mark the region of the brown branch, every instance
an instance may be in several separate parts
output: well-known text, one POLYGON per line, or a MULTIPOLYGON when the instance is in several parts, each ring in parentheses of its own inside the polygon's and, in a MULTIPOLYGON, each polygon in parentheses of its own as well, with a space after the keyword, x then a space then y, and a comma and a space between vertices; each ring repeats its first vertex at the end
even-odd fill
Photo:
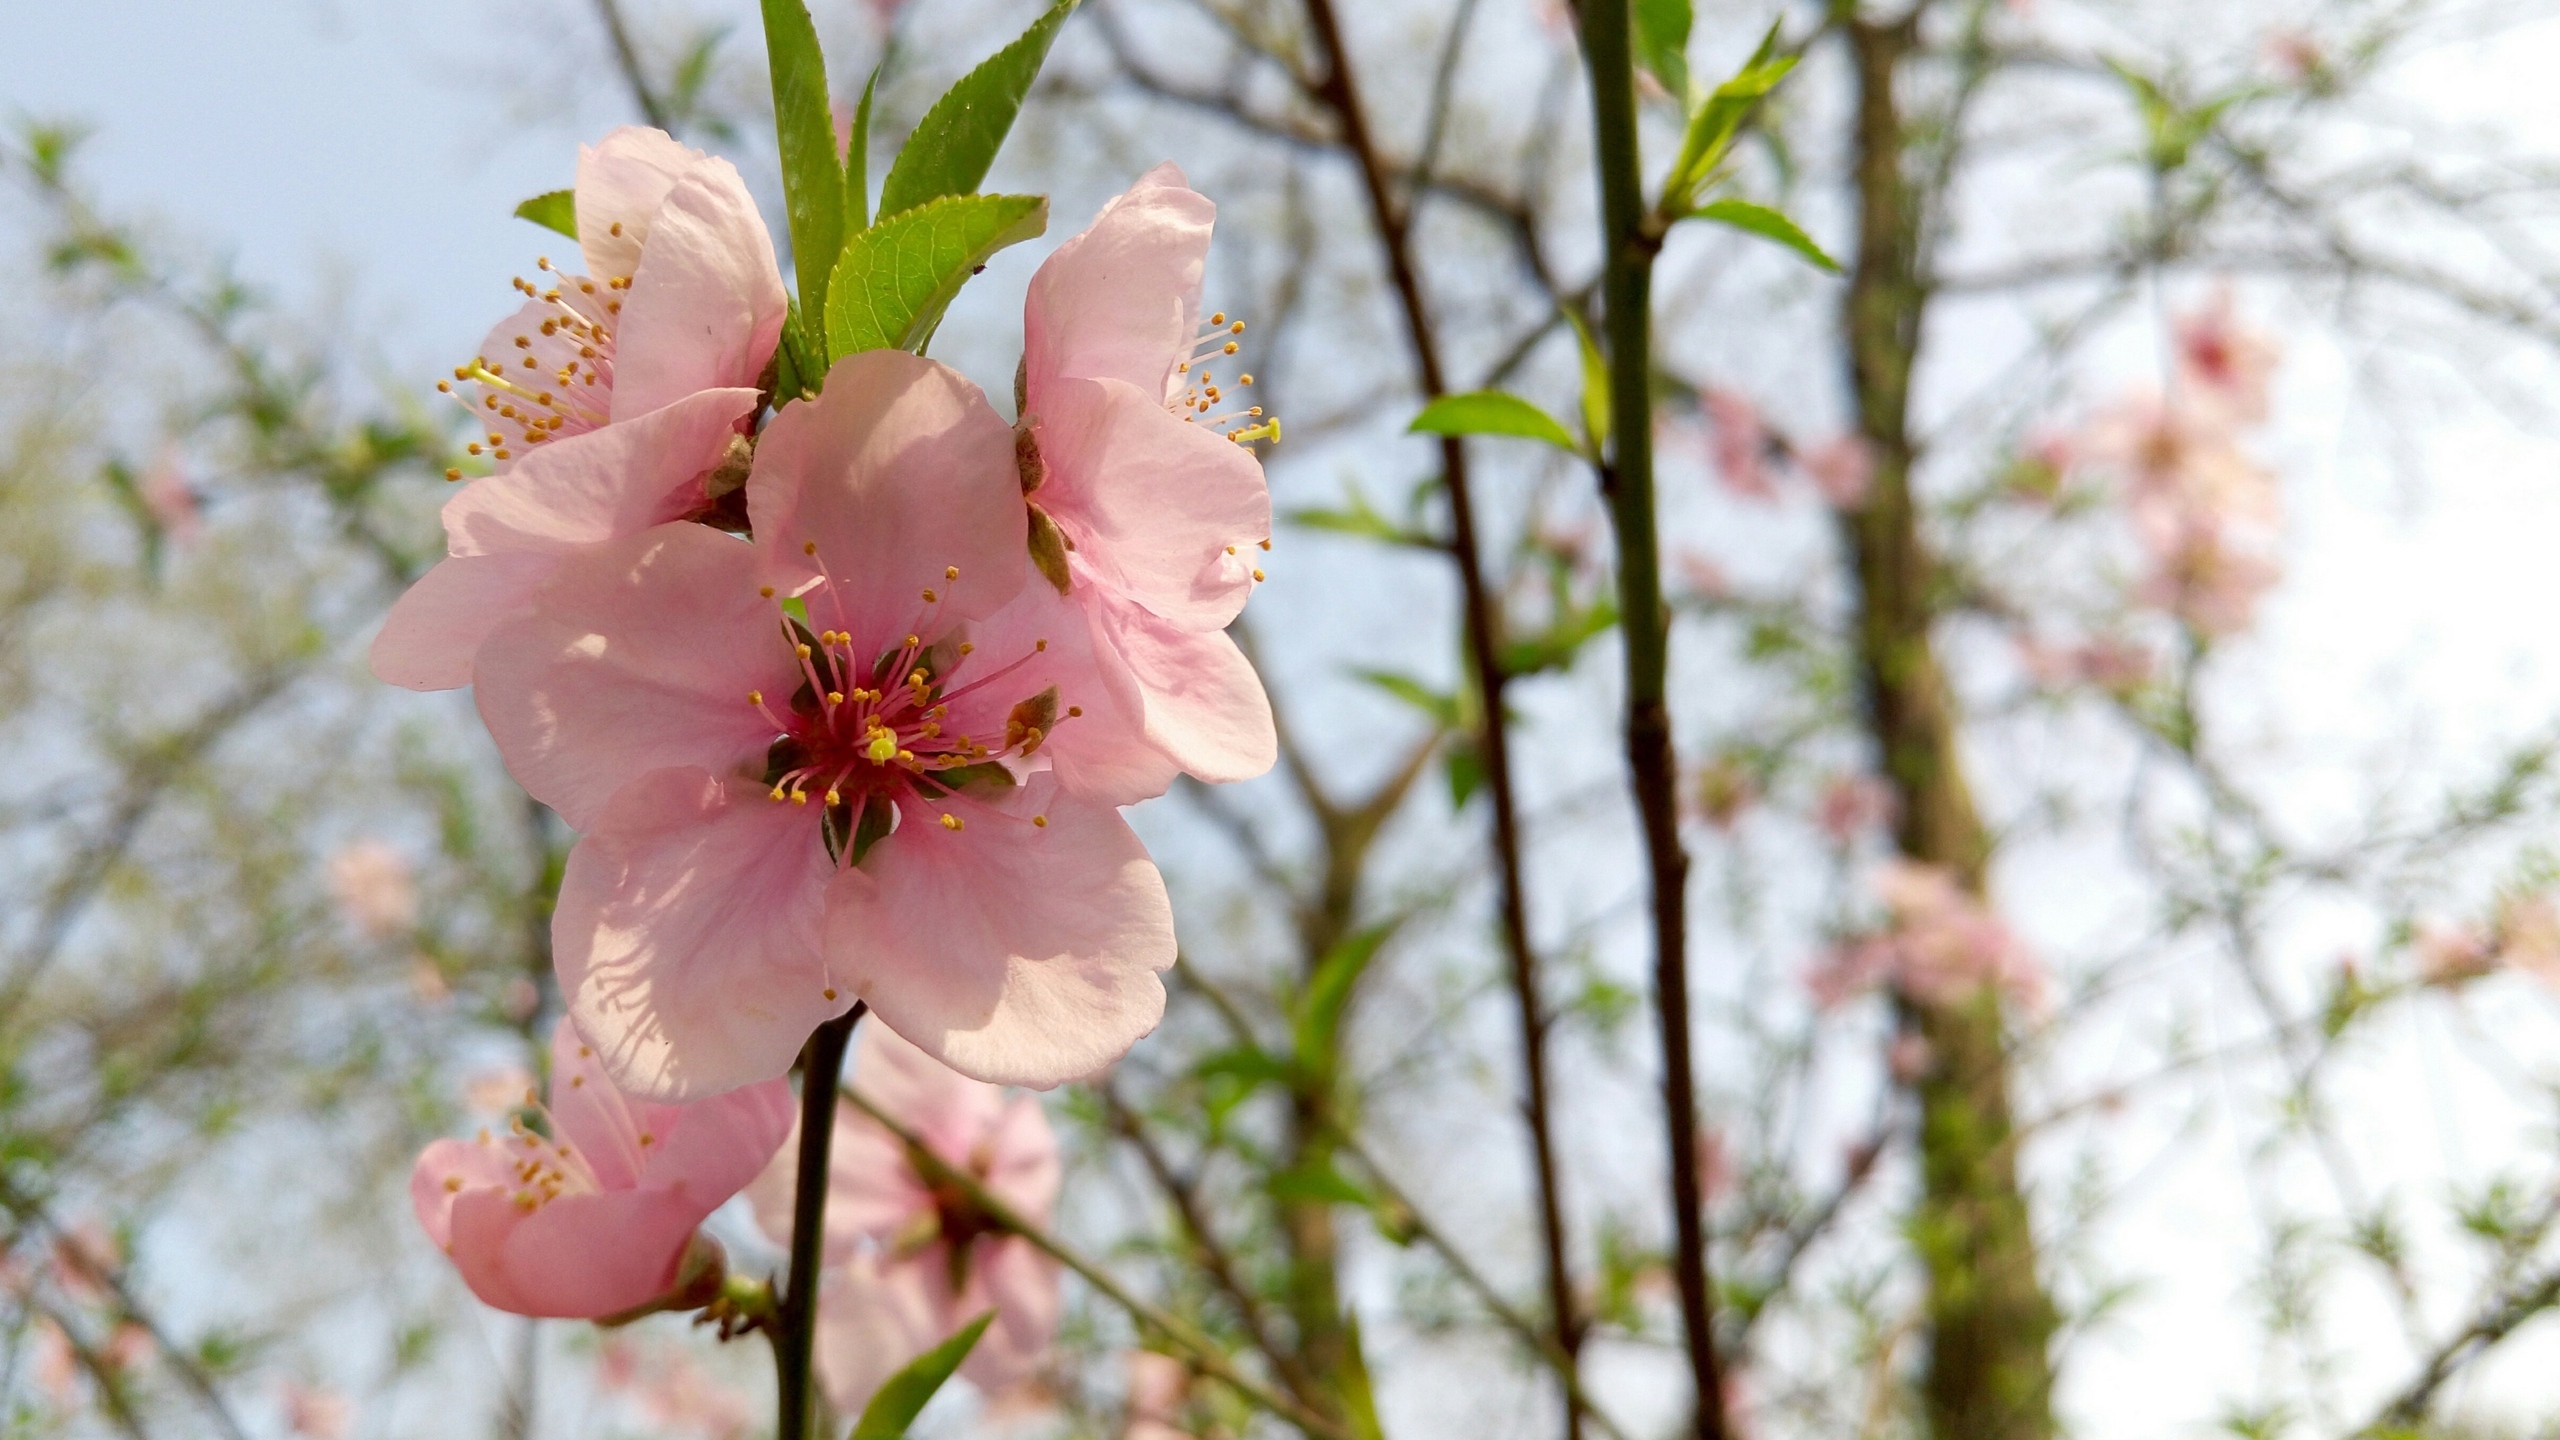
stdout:
POLYGON ((2420 1374, 2355 1434, 2360 1437, 2404 1434, 2423 1420, 2437 1392, 2469 1364, 2481 1357, 2532 1318, 2560 1305, 2560 1267, 2553 1267, 2521 1287, 2511 1287, 2493 1299, 2487 1308, 2430 1355, 2420 1374))
POLYGON ((671 128, 668 112, 647 79, 617 0, 594 0, 599 19, 606 31, 614 53, 616 66, 643 115, 651 126, 665 131, 671 128))

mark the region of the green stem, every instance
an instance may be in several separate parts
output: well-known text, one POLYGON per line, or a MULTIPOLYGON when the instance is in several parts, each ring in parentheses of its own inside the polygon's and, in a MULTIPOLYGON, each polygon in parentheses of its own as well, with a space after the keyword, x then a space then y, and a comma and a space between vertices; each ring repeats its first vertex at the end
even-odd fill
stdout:
POLYGON ((1661 588, 1653 477, 1650 381, 1650 275, 1660 238, 1648 222, 1642 187, 1629 0, 1581 0, 1582 47, 1591 79, 1604 244, 1603 298, 1611 399, 1611 454, 1602 476, 1616 543, 1627 700, 1625 749, 1647 849, 1668 1150, 1675 1231, 1675 1263, 1687 1353, 1696 1391, 1695 1433, 1704 1440, 1722 1440, 1725 1431, 1698 1169, 1695 1089, 1686 952, 1685 887, 1687 864, 1677 830, 1675 761, 1666 696, 1668 621, 1661 588))
POLYGON ((772 1327, 778 1387, 777 1440, 809 1440, 812 1411, 812 1357, 815 1301, 824 1234, 823 1225, 828 1190, 829 1160, 840 1073, 853 1030, 868 1009, 859 1001, 845 1015, 819 1026, 804 1048, 800 1123, 787 1286, 778 1301, 772 1327))

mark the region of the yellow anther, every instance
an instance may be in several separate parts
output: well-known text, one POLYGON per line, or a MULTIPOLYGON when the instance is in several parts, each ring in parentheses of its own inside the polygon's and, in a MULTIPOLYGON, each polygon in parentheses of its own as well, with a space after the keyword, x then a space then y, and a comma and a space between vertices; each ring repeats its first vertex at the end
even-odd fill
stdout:
POLYGON ((448 1176, 444 1182, 444 1189, 449 1193, 457 1193, 463 1188, 464 1182, 460 1176, 448 1176))
MULTIPOLYGON (((571 1085, 573 1089, 583 1087, 585 1077, 581 1075, 571 1076, 571 1085)), ((565 1155, 566 1151, 564 1146, 563 1152, 565 1155)))
POLYGON ((813 654, 810 646, 804 643, 795 645, 796 656, 804 660, 808 659, 813 654))
POLYGON ((1080 706, 1070 706, 1066 712, 1069 717, 1073 718, 1082 717, 1083 712, 1080 706))
POLYGON ((905 637, 904 644, 906 648, 914 648, 920 645, 920 638, 914 634, 910 634, 905 637))
POLYGON ((814 556, 817 547, 815 542, 813 540, 804 542, 803 550, 805 555, 814 556))
POLYGON ((1213 313, 1209 323, 1213 326, 1217 326, 1226 323, 1226 314, 1222 312, 1213 313))
POLYGON ((832 987, 828 987, 822 990, 823 997, 827 1000, 832 1001, 836 999, 838 995, 837 990, 832 987))
POLYGON ((1237 353, 1239 349, 1238 342, 1230 341, 1223 346, 1223 353, 1231 355, 1237 353))
POLYGON ((964 656, 971 654, 974 650, 974 643, 964 641, 959 646, 958 653, 964 656))
POLYGON ((791 802, 797 805, 805 805, 807 798, 805 790, 793 790, 790 795, 791 802))
POLYGON ((463 477, 463 472, 457 468, 448 468, 444 474, 447 481, 460 481, 463 477))
POLYGON ((1238 320, 1229 327, 1232 334, 1243 334, 1246 328, 1245 322, 1238 320))
POLYGON ((1265 538, 1258 542, 1258 547, 1262 550, 1267 552, 1272 549, 1272 542, 1270 538, 1265 538))
POLYGON ((1240 376, 1238 383, 1243 386, 1251 386, 1254 382, 1254 378, 1249 372, 1240 376))
POLYGON ((824 798, 824 803, 831 808, 841 804, 841 797, 838 790, 830 787, 824 798))
POLYGON ((467 445, 467 451, 469 454, 476 455, 483 453, 483 446, 477 442, 472 442, 467 445))
POLYGON ((768 585, 759 587, 759 593, 762 598, 772 598, 775 593, 774 587, 768 585))
POLYGON ((959 569, 955 566, 946 566, 944 573, 946 580, 956 580, 959 574, 959 569))
POLYGON ((1252 576, 1255 581, 1260 582, 1266 580, 1266 573, 1262 570, 1257 568, 1252 571, 1252 576))
POLYGON ((1232 545, 1224 547, 1224 552, 1228 555, 1232 556, 1237 554, 1237 548, 1232 545))
POLYGON ((758 689, 751 689, 748 693, 748 703, 752 706, 760 706, 763 702, 762 692, 758 689))
POLYGON ((1035 639, 1035 652, 1043 652, 1047 649, 1048 643, 1045 638, 1035 639))
POLYGON ((786 798, 784 789, 777 784, 768 794, 771 801, 780 802, 786 798))
POLYGON ((911 751, 901 749, 896 752, 896 758, 901 764, 911 765, 915 764, 915 758, 911 751))
POLYGON ((845 695, 839 691, 830 691, 828 695, 828 703, 832 705, 841 705, 845 703, 845 695))
POLYGON ((1048 822, 1045 815, 1033 815, 1031 823, 1038 828, 1046 828, 1048 822))
POLYGON ((610 227, 609 233, 613 236, 617 237, 621 235, 623 230, 622 222, 616 221, 610 227))
POLYGON ((942 824, 946 829, 957 832, 963 828, 963 823, 959 816, 945 812, 940 818, 942 824))
POLYGON ((936 593, 933 589, 927 588, 921 591, 923 601, 929 604, 937 601, 936 593))

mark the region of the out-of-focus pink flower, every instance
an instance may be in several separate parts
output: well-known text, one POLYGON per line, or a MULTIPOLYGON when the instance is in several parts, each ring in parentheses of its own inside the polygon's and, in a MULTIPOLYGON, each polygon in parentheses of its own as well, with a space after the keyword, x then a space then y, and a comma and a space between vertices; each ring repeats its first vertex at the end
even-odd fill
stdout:
POLYGON ((1701 1196, 1711 1202, 1732 1193, 1736 1187, 1737 1176, 1725 1130, 1711 1125, 1701 1125, 1696 1134, 1697 1176, 1701 1196))
POLYGON ((411 865, 401 853, 380 839, 364 839, 348 844, 330 858, 327 868, 331 890, 342 912, 361 934, 378 941, 409 932, 416 924, 418 903, 411 865))
POLYGON ((1259 678, 1225 631, 1264 574, 1254 565, 1272 530, 1269 494, 1259 463, 1242 438, 1277 431, 1245 402, 1250 375, 1225 369, 1245 324, 1218 314, 1201 326, 1201 284, 1216 209, 1168 163, 1152 170, 1041 264, 1027 291, 1017 461, 1030 515, 1033 554, 1044 580, 1083 612, 1098 662, 1121 671, 1140 699, 1145 739, 1179 768, 1210 782, 1243 779, 1266 772, 1277 754, 1273 720, 1259 678))
POLYGON ((305 1440, 345 1440, 353 1426, 355 1411, 352 1401, 341 1392, 288 1379, 279 1384, 279 1404, 288 1432, 305 1440))
POLYGON ((2279 508, 2274 478, 2238 449, 2234 409, 2192 392, 2173 404, 2139 396, 2111 410, 2093 426, 2086 447, 2092 458, 2114 467, 2126 478, 2128 515, 2151 564, 2138 596, 2146 603, 2169 611, 2204 633, 2223 636, 2247 628, 2257 601, 2281 573, 2268 553, 2279 508))
POLYGON ((1125 1353, 1127 1395, 1122 1440, 1194 1440, 1181 1424, 1192 1381, 1190 1367, 1174 1357, 1147 1350, 1132 1350, 1125 1353))
POLYGON ((1946 868, 1896 858, 1877 871, 1871 884, 1889 912, 1886 930, 1836 948, 1807 978, 1818 1004, 1830 1007, 1864 990, 1885 984, 1926 1005, 1955 1005, 1967 1002, 1988 985, 2025 1009, 2043 1005, 2046 981, 2041 967, 2000 918, 1963 889, 1946 868))
POLYGON ((2496 953, 2490 938, 2474 926, 2426 922, 2418 927, 2413 944, 2419 979, 2424 984, 2449 987, 2493 972, 2496 967, 2496 953))
POLYGON ((433 959, 422 954, 413 958, 408 971, 409 986, 412 996, 422 1005, 439 1006, 451 999, 451 989, 440 968, 433 959))
POLYGON ((1925 1037, 1911 1032, 1897 1033, 1888 1045, 1886 1052, 1886 1068, 1895 1083, 1910 1085, 1925 1077, 1935 1065, 1935 1049, 1925 1037))
POLYGON ((2223 284, 2202 308, 2179 316, 2173 324, 2178 384, 2198 401, 2224 410, 2237 424, 2259 424, 2268 418, 2270 380, 2281 353, 2271 338, 2242 324, 2237 317, 2235 298, 2229 284, 2223 284))
POLYGON ((1898 810, 1894 790, 1878 778, 1864 774, 1844 774, 1827 781, 1815 805, 1815 819, 1818 827, 1835 842, 1847 844, 1889 821, 1898 810))
POLYGON ((626 1335, 616 1334, 606 1340, 599 1353, 599 1381, 607 1391, 627 1395, 658 1432, 717 1440, 741 1440, 753 1430, 759 1412, 750 1398, 710 1373, 689 1348, 671 1343, 643 1347, 626 1335))
POLYGON ((1759 407, 1747 395, 1711 385, 1700 392, 1700 400, 1709 424, 1712 462, 1720 478, 1733 493, 1756 500, 1774 500, 1779 493, 1769 465, 1773 440, 1759 407))
POLYGON ((1730 599, 1734 592, 1730 575, 1711 558, 1695 550, 1683 549, 1675 553, 1675 566, 1684 582, 1696 597, 1709 600, 1730 599))
POLYGON ((81 1305, 100 1305, 113 1294, 107 1280, 124 1264, 124 1248, 114 1231, 94 1217, 84 1217, 56 1232, 51 1246, 50 1267, 55 1283, 68 1298, 81 1305))
POLYGON ((2247 629, 2263 596, 2281 579, 2281 568, 2264 554, 2236 546, 2231 531, 2204 516, 2169 515, 2141 528, 2152 553, 2152 568, 2135 593, 2142 602, 2174 614, 2204 634, 2224 637, 2247 629))
POLYGON ((1798 454, 1799 465, 1826 502, 1836 509, 1851 510, 1864 506, 1872 483, 1874 463, 1873 448, 1862 435, 1844 434, 1814 445, 1798 454))
POLYGON ((2539 893, 2508 898, 2498 909, 2498 964, 2534 975, 2543 982, 2560 986, 2560 908, 2549 894, 2539 893))
POLYGON ((478 707, 516 779, 586 835, 570 855, 554 920, 555 959, 568 1008, 623 1088, 652 1099, 683 1100, 783 1074, 814 1027, 865 999, 882 1022, 964 1071, 1002 1082, 1049 1086, 1108 1065, 1157 1023, 1174 946, 1169 901, 1153 861, 1117 810, 1169 779, 1139 732, 1137 701, 1098 664, 1081 614, 1031 573, 1011 433, 969 382, 937 363, 889 349, 845 357, 818 399, 788 406, 765 430, 747 488, 755 543, 682 522, 599 547, 563 565, 532 613, 493 634, 476 663, 478 707))
POLYGON ((142 478, 139 489, 144 506, 164 534, 181 550, 190 548, 201 538, 202 526, 198 495, 187 477, 183 454, 174 446, 164 447, 142 478))
POLYGON ((476 1141, 440 1140, 426 1148, 412 1172, 411 1195, 420 1223, 484 1304, 529 1317, 607 1318, 658 1302, 699 1303, 693 1292, 719 1283, 721 1252, 696 1227, 762 1170, 788 1132, 796 1105, 788 1081, 772 1080, 687 1106, 649 1104, 618 1091, 572 1024, 565 1019, 555 1029, 548 1135, 516 1121, 502 1139, 484 1130, 476 1141))
POLYGON ((568 555, 665 521, 718 510, 737 478, 733 450, 759 403, 759 379, 777 344, 788 304, 761 214, 733 166, 650 129, 625 126, 581 154, 575 191, 578 229, 589 276, 558 273, 548 288, 517 281, 527 303, 489 334, 473 364, 457 369, 456 380, 479 396, 472 413, 485 432, 469 449, 490 454, 500 473, 469 484, 443 511, 449 553, 396 603, 370 653, 376 676, 411 689, 447 689, 470 683, 472 657, 484 636, 523 607, 568 555))
POLYGON ((84 1399, 80 1361, 69 1334, 50 1317, 40 1316, 35 1320, 36 1348, 34 1371, 37 1383, 51 1405, 59 1412, 77 1408, 84 1399))
POLYGON ((2060 493, 2078 457, 2072 437, 2059 433, 2040 435, 2014 458, 2002 474, 2002 485, 2012 498, 2040 505, 2052 503, 2060 493))
MULTIPOLYGON (((841 1412, 857 1412, 888 1376, 986 1310, 997 1315, 959 1372, 982 1390, 994 1394, 1030 1375, 1055 1334, 1061 1312, 1057 1266, 1024 1239, 1002 1233, 960 1193, 936 1189, 916 1170, 897 1136, 848 1105, 839 1111, 831 1152, 823 1256, 833 1273, 819 1300, 818 1360, 829 1399, 841 1412)), ((916 1132, 934 1155, 976 1177, 989 1192, 1026 1217, 1045 1224, 1058 1192, 1061 1169, 1056 1139, 1037 1101, 958 1074, 891 1031, 870 1028, 859 1039, 852 1082, 858 1092, 916 1132)), ((787 1147, 750 1191, 759 1225, 780 1244, 789 1240, 797 1145, 787 1147)))
POLYGON ((2300 29, 2286 28, 2271 32, 2265 40, 2264 52, 2270 64, 2283 76, 2294 83, 2317 86, 2327 78, 2330 67, 2326 53, 2315 37, 2300 29))
POLYGON ((466 1078, 463 1092, 465 1105, 469 1110, 484 1114, 503 1114, 534 1101, 534 1077, 520 1066, 502 1065, 479 1070, 466 1078))
POLYGON ((2502 897, 2488 926, 2426 922, 2418 926, 2412 945, 2420 983, 2451 988, 2502 970, 2519 971, 2560 987, 2560 905, 2546 892, 2502 897))
POLYGON ((2029 636, 2017 640, 2020 660, 2030 677, 2042 687, 2055 688, 2084 684, 2119 693, 2136 689, 2151 680, 2157 661, 2150 650, 2129 638, 2104 635, 2061 645, 2029 636))
POLYGON ((158 1355, 157 1342, 147 1327, 135 1321, 128 1320, 117 1323, 96 1350, 102 1366, 119 1373, 131 1372, 151 1363, 158 1355))

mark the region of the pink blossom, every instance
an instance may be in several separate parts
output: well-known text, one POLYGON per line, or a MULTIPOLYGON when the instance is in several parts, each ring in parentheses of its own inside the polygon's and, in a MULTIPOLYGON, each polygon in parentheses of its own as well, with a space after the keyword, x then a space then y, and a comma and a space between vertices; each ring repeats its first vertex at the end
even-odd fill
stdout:
POLYGON ((1886 1064, 1888 1073, 1897 1084, 1912 1085, 1924 1078, 1935 1065, 1935 1049, 1926 1038, 1916 1033, 1904 1032, 1896 1035, 1886 1047, 1886 1064))
POLYGON ((1116 808, 1162 789, 1170 770, 1139 734, 1137 698, 1099 664, 1079 612, 1029 573, 1011 435, 973 386, 946 368, 899 351, 871 351, 839 361, 821 398, 785 408, 765 431, 747 487, 753 545, 701 525, 673 523, 598 548, 564 565, 531 614, 494 633, 476 663, 479 710, 517 780, 586 835, 570 855, 555 916, 555 960, 570 1010, 622 1087, 650 1099, 683 1100, 783 1074, 813 1027, 864 999, 883 1022, 959 1069, 997 1081, 1048 1086, 1107 1065, 1157 1023, 1174 939, 1162 878, 1116 808))
POLYGON ((487 1114, 505 1114, 528 1102, 534 1090, 534 1077, 520 1066, 504 1065, 479 1070, 466 1079, 463 1094, 466 1107, 475 1112, 487 1114))
POLYGON ((354 1406, 346 1396, 333 1390, 286 1380, 279 1385, 279 1403, 288 1432, 305 1440, 345 1440, 354 1423, 354 1406))
POLYGON ((1864 505, 1872 483, 1874 460, 1873 448, 1864 437, 1854 434, 1845 434, 1812 446, 1798 454, 1798 463, 1825 501, 1837 510, 1852 510, 1864 505))
POLYGON ((1712 558, 1694 550, 1683 549, 1675 552, 1674 564, 1684 583, 1695 596, 1709 600, 1724 600, 1732 597, 1734 589, 1730 575, 1712 558))
POLYGON ((2178 316, 2173 326, 2178 384, 2197 399, 2225 411, 2235 422, 2259 424, 2269 416, 2269 383, 2281 352, 2269 337, 2238 322, 2233 291, 2224 283, 2203 308, 2178 316))
POLYGON ((2259 601, 2281 578, 2281 569, 2266 555, 2234 544, 2232 533, 2204 516, 2168 515, 2140 528, 2152 555, 2152 568, 2135 593, 2143 603, 2171 612, 2204 635, 2232 635, 2249 628, 2259 601))
POLYGON ((1272 529, 1268 488, 1245 437, 1278 432, 1271 421, 1222 432, 1219 424, 1259 421, 1259 409, 1228 393, 1251 385, 1246 373, 1218 382, 1245 324, 1214 315, 1204 334, 1197 318, 1215 208, 1168 163, 1149 172, 1041 264, 1026 296, 1018 459, 1043 577, 1083 612, 1099 662, 1126 673, 1140 698, 1145 737, 1182 769, 1211 782, 1248 778, 1268 770, 1277 753, 1272 717, 1259 679, 1225 631, 1264 574, 1255 563, 1272 529))
POLYGON ((191 548, 201 537, 202 523, 197 493, 187 477, 182 453, 174 445, 163 448, 140 482, 140 496, 153 521, 181 550, 191 548))
POLYGON ((1825 785, 1816 804, 1815 816, 1818 827, 1835 842, 1847 844, 1890 820, 1898 806, 1892 788, 1871 775, 1847 774, 1834 777, 1825 785))
POLYGON ((1148 1350, 1131 1350, 1124 1355, 1127 1395, 1122 1440, 1193 1440, 1191 1433, 1181 1425, 1192 1381, 1190 1366, 1171 1356, 1148 1350))
POLYGON ((421 1225, 453 1261, 472 1293, 494 1308, 530 1316, 600 1319, 660 1302, 699 1303, 691 1291, 719 1281, 720 1248, 697 1230, 702 1220, 756 1177, 786 1136, 796 1106, 787 1081, 772 1080, 684 1107, 648 1103, 617 1090, 573 1025, 564 1018, 554 1031, 547 1135, 516 1121, 502 1139, 484 1130, 476 1141, 439 1140, 424 1150, 413 1171, 410 1194, 421 1225))
POLYGON ((2137 592, 2143 602, 2171 612, 2202 633, 2221 636, 2247 628, 2259 598, 2280 576, 2268 552, 2279 506, 2274 478, 2240 451, 2234 429, 2237 411, 2199 395, 2186 395, 2173 404, 2138 396, 2100 417, 2087 442, 2090 455, 2123 473, 2134 534, 2149 556, 2149 572, 2137 592))
POLYGON ((1779 492, 1768 464, 1773 440, 1758 405, 1738 391, 1712 386, 1700 391, 1700 400, 1709 422, 1711 454, 1714 467, 1728 489, 1739 495, 1756 500, 1774 500, 1779 492))
POLYGON ((417 897, 410 864, 400 852, 379 839, 364 839, 341 848, 328 862, 328 879, 339 908, 362 935, 378 940, 410 932, 417 922, 417 897))
POLYGON ((2489 937, 2473 926, 2428 922, 2418 926, 2413 946, 2420 983, 2451 987, 2495 971, 2496 953, 2489 937))
POLYGON ((2083 684, 2118 693, 2134 690, 2151 679, 2156 662, 2152 652, 2133 640, 2117 636, 2099 636, 2076 642, 2056 644, 2029 635, 2017 641, 2021 663, 2035 683, 2048 689, 2083 684))
POLYGON ((469 448, 490 453, 499 473, 471 483, 444 508, 448 553, 394 607, 372 649, 373 672, 385 681, 420 690, 468 684, 472 654, 491 629, 519 611, 569 554, 668 520, 717 511, 737 474, 732 455, 759 403, 759 382, 777 343, 788 303, 761 215, 734 168, 653 130, 625 126, 581 154, 576 191, 579 232, 589 277, 559 272, 547 289, 519 280, 527 304, 491 332, 480 355, 455 378, 480 393, 473 414, 486 433, 469 448))
POLYGON ((124 1248, 116 1233, 95 1217, 84 1217, 56 1233, 51 1248, 50 1267, 56 1284, 75 1304, 101 1305, 113 1295, 107 1281, 124 1263, 124 1248))
POLYGON ((1835 949, 1807 979, 1818 1004, 1830 1007, 1861 991, 1886 984, 1927 1005, 1965 1004, 1984 986, 1995 987, 2018 1005, 2032 1009, 2043 1004, 2045 984, 2042 969, 2004 922, 1958 884, 1953 874, 1944 868, 1896 858, 1877 871, 1871 883, 1889 914, 1885 930, 1835 949))
POLYGON ((2498 909, 2498 963, 2504 967, 2524 971, 2548 983, 2560 984, 2560 908, 2547 893, 2510 897, 2498 909))
MULTIPOLYGON (((823 1258, 833 1272, 819 1300, 818 1361, 829 1400, 842 1412, 857 1412, 886 1378, 984 1311, 997 1315, 959 1372, 983 1391, 996 1393, 1028 1377, 1055 1335, 1061 1312, 1057 1266, 1021 1237, 1002 1233, 960 1193, 936 1189, 915 1169, 898 1137, 849 1105, 839 1109, 830 1160, 823 1258)), ((933 1154, 976 1177, 995 1197, 1037 1224, 1048 1220, 1062 1177, 1057 1141, 1037 1101, 958 1074, 890 1030, 866 1029, 859 1038, 851 1080, 856 1091, 916 1133, 933 1154)), ((797 1145, 786 1148, 750 1191, 760 1226, 780 1244, 789 1238, 797 1145)))
POLYGON ((39 1387, 56 1411, 70 1411, 83 1402, 82 1375, 79 1359, 69 1334, 60 1324, 49 1317, 39 1316, 35 1322, 36 1337, 35 1376, 39 1387))
POLYGON ((686 1346, 654 1345, 644 1349, 623 1333, 609 1337, 600 1352, 599 1378, 605 1389, 628 1394, 655 1430, 706 1437, 710 1440, 741 1440, 753 1430, 759 1412, 749 1398, 712 1375, 686 1346))

